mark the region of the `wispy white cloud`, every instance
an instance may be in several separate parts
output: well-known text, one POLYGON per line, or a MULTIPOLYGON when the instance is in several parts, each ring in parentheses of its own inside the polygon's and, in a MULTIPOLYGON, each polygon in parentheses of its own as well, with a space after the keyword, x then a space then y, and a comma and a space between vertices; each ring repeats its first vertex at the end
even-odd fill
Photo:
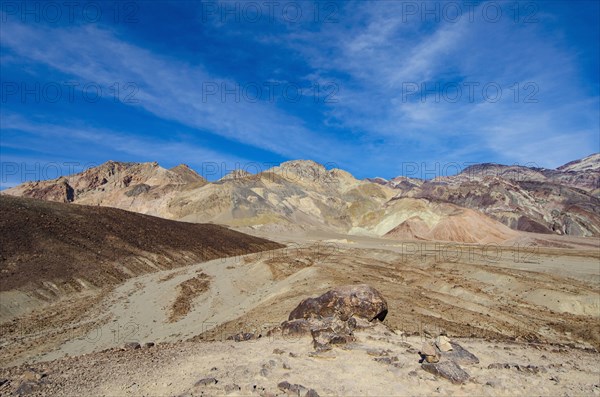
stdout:
POLYGON ((279 110, 275 102, 263 101, 253 102, 244 98, 238 101, 231 95, 221 100, 221 85, 233 89, 237 82, 210 75, 200 66, 158 55, 119 39, 114 31, 92 26, 61 28, 48 28, 29 26, 9 20, 3 28, 3 44, 22 57, 46 65, 82 81, 97 82, 108 84, 133 82, 139 89, 134 98, 140 101, 134 105, 142 108, 161 118, 176 121, 188 126, 220 135, 229 139, 289 157, 305 156, 325 161, 330 160, 332 153, 328 148, 335 146, 339 155, 357 152, 356 148, 342 141, 316 133, 305 127, 303 120, 279 110), (219 93, 205 97, 206 84, 217 85, 219 93))

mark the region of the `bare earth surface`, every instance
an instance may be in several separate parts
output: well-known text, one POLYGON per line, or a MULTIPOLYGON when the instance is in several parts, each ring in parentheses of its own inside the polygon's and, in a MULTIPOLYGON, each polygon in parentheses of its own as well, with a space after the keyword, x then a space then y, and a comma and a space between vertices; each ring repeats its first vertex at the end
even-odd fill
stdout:
POLYGON ((453 395, 594 395, 600 394, 600 273, 600 255, 592 239, 566 241, 571 248, 548 248, 523 244, 508 246, 410 242, 332 234, 279 234, 268 237, 286 244, 288 248, 222 259, 136 276, 111 289, 87 290, 1 324, 0 379, 8 380, 0 389, 2 395, 14 392, 28 375, 27 367, 39 368, 45 375, 39 375, 31 392, 52 395, 264 395, 283 394, 277 384, 286 381, 313 389, 320 395, 430 395, 436 392, 453 395), (373 286, 387 299, 390 311, 382 326, 357 333, 357 342, 315 356, 310 338, 293 339, 267 336, 266 331, 281 323, 302 299, 322 293, 335 286, 362 283, 373 286), (420 369, 418 350, 423 340, 444 332, 480 358, 480 364, 463 367, 472 377, 465 385, 455 385, 420 369), (173 309, 185 285, 195 288, 183 310, 173 317, 173 309), (257 341, 235 342, 226 339, 243 331, 264 336, 257 341), (127 342, 158 343, 157 347, 118 351, 127 342), (193 386, 198 380, 209 377, 219 380, 216 384, 193 386), (375 358, 396 357, 389 362, 375 358), (274 349, 284 350, 282 354, 272 353, 274 349))
POLYGON ((426 396, 435 395, 474 396, 538 395, 549 396, 580 395, 591 396, 600 395, 600 373, 597 354, 566 347, 520 343, 501 343, 475 339, 455 340, 481 360, 478 364, 462 365, 471 377, 466 384, 456 385, 422 370, 417 352, 421 345, 421 338, 396 334, 381 325, 357 333, 357 341, 325 353, 314 354, 309 338, 264 337, 256 341, 238 342, 228 341, 207 343, 185 342, 126 351, 113 350, 46 363, 0 370, 0 377, 9 379, 0 389, 0 393, 7 394, 26 377, 39 378, 31 387, 31 393, 41 395, 129 396, 146 395, 262 395, 286 395, 278 385, 285 381, 303 386, 305 391, 312 389, 320 395, 343 395, 364 396, 401 395, 426 396))

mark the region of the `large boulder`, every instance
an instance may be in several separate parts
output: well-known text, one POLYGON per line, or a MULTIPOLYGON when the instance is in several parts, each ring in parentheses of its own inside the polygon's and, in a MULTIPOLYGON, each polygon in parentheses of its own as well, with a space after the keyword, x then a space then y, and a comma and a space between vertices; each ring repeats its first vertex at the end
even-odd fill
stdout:
POLYGON ((363 318, 372 321, 376 319, 383 321, 387 315, 388 309, 387 302, 379 292, 370 286, 362 284, 363 285, 355 285, 341 286, 331 290, 316 298, 308 298, 302 301, 289 315, 289 320, 332 317, 336 317, 346 322, 352 316, 363 318))

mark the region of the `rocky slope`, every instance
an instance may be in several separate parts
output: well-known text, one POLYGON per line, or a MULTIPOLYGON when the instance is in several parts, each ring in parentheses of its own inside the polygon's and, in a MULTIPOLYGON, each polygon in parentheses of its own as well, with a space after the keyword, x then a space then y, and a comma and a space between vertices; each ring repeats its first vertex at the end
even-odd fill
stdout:
POLYGON ((32 291, 40 298, 49 300, 68 293, 116 285, 128 278, 142 274, 222 257, 244 254, 283 247, 277 243, 244 234, 216 225, 178 222, 116 209, 94 206, 79 206, 2 195, 0 199, 0 292, 15 290, 32 291))

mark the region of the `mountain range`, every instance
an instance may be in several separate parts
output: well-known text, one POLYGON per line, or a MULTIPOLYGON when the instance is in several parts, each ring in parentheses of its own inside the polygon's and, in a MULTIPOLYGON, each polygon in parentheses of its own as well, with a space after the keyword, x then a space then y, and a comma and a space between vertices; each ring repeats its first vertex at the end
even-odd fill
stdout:
POLYGON ((169 219, 198 223, 217 223, 244 230, 284 231, 313 229, 355 235, 384 237, 401 240, 435 240, 471 243, 509 242, 522 232, 590 237, 600 237, 600 152, 553 169, 493 164, 488 163, 470 166, 458 174, 426 180, 406 177, 358 179, 342 169, 329 169, 311 160, 288 161, 258 174, 237 170, 214 182, 209 182, 185 164, 167 170, 156 163, 108 162, 80 173, 51 180, 28 182, 2 192, 3 194, 69 203, 113 207, 169 219))

